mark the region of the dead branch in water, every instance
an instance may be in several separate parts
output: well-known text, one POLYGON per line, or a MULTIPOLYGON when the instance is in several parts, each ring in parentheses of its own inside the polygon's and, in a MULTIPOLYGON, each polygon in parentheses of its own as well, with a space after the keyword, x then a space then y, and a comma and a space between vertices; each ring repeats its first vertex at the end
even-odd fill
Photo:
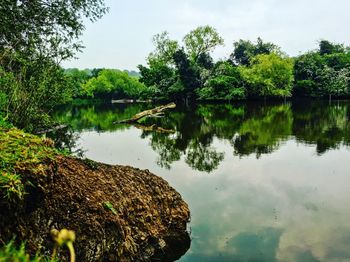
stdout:
POLYGON ((172 102, 166 105, 164 105, 151 109, 143 111, 133 116, 132 118, 120 121, 114 122, 112 123, 116 124, 129 123, 134 123, 145 117, 155 116, 159 116, 159 114, 168 109, 171 109, 176 107, 176 104, 172 102))

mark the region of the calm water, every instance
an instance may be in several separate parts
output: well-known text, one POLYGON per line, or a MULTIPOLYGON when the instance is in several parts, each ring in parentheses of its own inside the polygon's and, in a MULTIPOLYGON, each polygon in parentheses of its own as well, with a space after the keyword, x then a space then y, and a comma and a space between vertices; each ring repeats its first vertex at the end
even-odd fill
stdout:
POLYGON ((170 112, 163 118, 150 118, 143 122, 144 126, 158 127, 158 131, 146 131, 138 127, 112 124, 113 121, 127 118, 153 105, 121 105, 68 107, 57 112, 56 118, 71 124, 74 132, 68 132, 62 144, 74 151, 82 149, 86 157, 105 163, 130 165, 149 170, 165 179, 180 193, 189 205, 192 217, 190 225, 192 241, 190 250, 182 257, 182 261, 350 261, 350 101, 320 102, 300 102, 273 104, 259 103, 249 103, 218 105, 200 105, 189 108, 178 108, 170 112))

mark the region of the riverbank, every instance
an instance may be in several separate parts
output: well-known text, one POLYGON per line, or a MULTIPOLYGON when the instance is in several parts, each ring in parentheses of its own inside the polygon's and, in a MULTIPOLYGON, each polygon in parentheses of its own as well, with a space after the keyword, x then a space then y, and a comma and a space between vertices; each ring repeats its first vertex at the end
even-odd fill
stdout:
MULTIPOLYGON (((39 138, 16 129, 0 129, 1 188, 0 209, 0 242, 6 243, 15 235, 17 241, 27 241, 28 252, 34 254, 38 251, 50 257, 54 244, 50 236, 50 230, 67 228, 75 231, 77 237, 75 244, 78 261, 129 261, 133 260, 144 261, 154 260, 171 261, 178 258, 188 250, 190 241, 186 228, 190 216, 188 207, 179 194, 164 180, 148 171, 126 166, 113 166, 76 158, 63 154, 54 149, 52 140, 39 138)), ((58 254, 60 259, 66 259, 67 255, 64 251, 58 254)))

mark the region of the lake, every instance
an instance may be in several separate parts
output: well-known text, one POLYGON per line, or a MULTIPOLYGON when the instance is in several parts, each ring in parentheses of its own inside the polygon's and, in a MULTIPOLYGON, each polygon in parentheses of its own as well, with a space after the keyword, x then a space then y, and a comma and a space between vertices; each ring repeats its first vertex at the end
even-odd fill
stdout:
POLYGON ((63 139, 56 138, 58 146, 67 148, 73 152, 103 163, 129 165, 150 171, 168 181, 184 198, 191 210, 191 249, 179 260, 184 262, 201 261, 350 261, 350 101, 315 101, 301 100, 292 102, 278 103, 256 102, 224 104, 203 104, 187 107, 179 107, 166 113, 164 117, 146 119, 138 126, 112 124, 116 121, 126 119, 143 110, 154 107, 147 104, 123 104, 68 106, 55 112, 56 119, 71 125, 72 129, 63 134, 63 139))

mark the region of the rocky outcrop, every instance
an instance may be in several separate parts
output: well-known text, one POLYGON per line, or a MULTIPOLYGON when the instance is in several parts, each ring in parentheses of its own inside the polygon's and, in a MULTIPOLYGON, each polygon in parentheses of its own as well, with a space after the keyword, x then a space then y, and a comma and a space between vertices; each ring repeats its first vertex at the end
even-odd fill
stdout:
MULTIPOLYGON (((23 201, 15 205, 0 201, 0 241, 7 241, 15 235, 17 240, 27 240, 27 246, 32 253, 39 252, 50 256, 54 244, 50 235, 50 230, 66 228, 76 231, 76 240, 74 244, 78 261, 174 261, 187 251, 190 241, 186 228, 190 215, 188 207, 179 194, 164 180, 148 171, 126 166, 113 166, 61 155, 57 155, 54 160, 50 161, 43 169, 43 175, 35 186, 27 187, 28 194, 23 201)), ((59 254, 60 260, 66 261, 68 257, 66 250, 61 250, 59 254)))

